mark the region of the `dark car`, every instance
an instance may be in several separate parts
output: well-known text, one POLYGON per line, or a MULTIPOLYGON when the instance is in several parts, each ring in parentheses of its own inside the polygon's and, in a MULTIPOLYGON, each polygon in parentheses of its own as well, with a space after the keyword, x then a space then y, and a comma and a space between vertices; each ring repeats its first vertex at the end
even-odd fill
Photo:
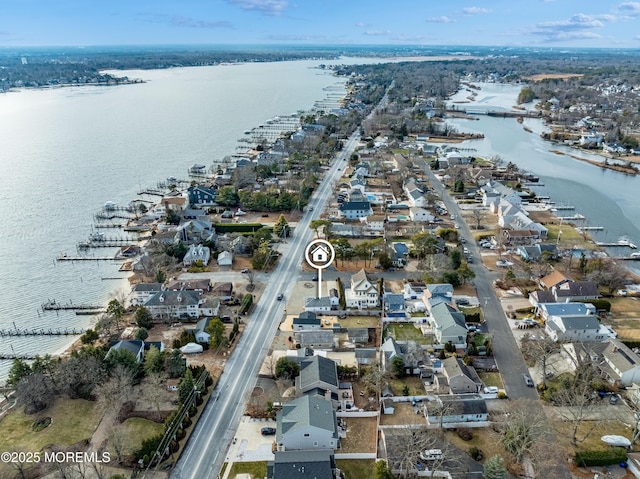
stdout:
POLYGON ((276 429, 271 427, 265 427, 261 429, 261 434, 264 436, 275 435, 276 433, 276 429))
POLYGON ((278 294, 277 299, 278 301, 282 300, 284 296, 283 293, 279 293, 281 294, 278 294))
POLYGON ((314 276, 313 278, 312 276, 312 281, 318 281, 318 276, 314 276))

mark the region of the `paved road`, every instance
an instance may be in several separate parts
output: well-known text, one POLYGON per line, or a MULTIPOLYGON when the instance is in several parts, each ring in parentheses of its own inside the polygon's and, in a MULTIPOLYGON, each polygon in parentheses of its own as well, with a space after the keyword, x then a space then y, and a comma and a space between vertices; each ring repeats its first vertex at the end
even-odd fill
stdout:
POLYGON ((292 237, 280 249, 282 257, 274 272, 270 273, 266 288, 249 319, 243 334, 233 354, 226 364, 222 375, 176 466, 171 474, 171 478, 217 478, 226 457, 227 450, 240 421, 247 400, 255 384, 260 365, 265 357, 283 314, 285 301, 277 301, 276 296, 281 293, 288 297, 299 274, 305 248, 312 238, 313 232, 309 227, 309 222, 318 217, 332 191, 333 184, 338 179, 345 164, 344 160, 352 154, 360 138, 357 131, 347 141, 343 150, 338 154, 324 180, 312 197, 307 211, 300 220, 292 237))
POLYGON ((467 239, 466 246, 475 262, 470 266, 476 275, 474 282, 492 342, 492 349, 496 363, 503 378, 508 396, 513 399, 523 398, 537 400, 538 396, 535 390, 526 386, 523 376, 528 371, 520 350, 512 333, 506 316, 492 286, 493 282, 497 278, 497 274, 487 269, 482 263, 479 249, 467 224, 462 217, 462 212, 457 203, 446 191, 429 167, 425 164, 425 172, 436 192, 444 203, 449 213, 456 216, 456 222, 459 226, 459 233, 467 239))

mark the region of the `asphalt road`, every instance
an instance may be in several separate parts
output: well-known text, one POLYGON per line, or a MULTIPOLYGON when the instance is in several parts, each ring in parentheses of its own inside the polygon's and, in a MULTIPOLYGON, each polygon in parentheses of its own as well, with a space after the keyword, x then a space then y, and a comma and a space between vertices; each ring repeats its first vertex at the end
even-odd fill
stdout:
POLYGON ((225 461, 228 448, 240 421, 247 400, 256 382, 259 368, 265 357, 283 315, 286 301, 279 301, 275 298, 281 293, 288 297, 300 273, 300 264, 303 259, 304 250, 313 237, 313 231, 309 227, 310 220, 317 218, 323 209, 332 191, 333 185, 340 175, 349 157, 355 149, 360 138, 358 130, 345 143, 343 150, 338 154, 324 180, 311 198, 307 211, 300 220, 292 237, 280 249, 282 256, 276 269, 270 275, 264 292, 247 322, 247 326, 232 355, 226 364, 222 375, 176 466, 170 476, 175 479, 190 478, 214 478, 218 476, 225 461))
POLYGON ((467 239, 466 246, 475 262, 469 265, 477 276, 473 281, 483 311, 491 341, 494 358, 502 376, 507 394, 512 399, 528 399, 537 400, 538 396, 534 388, 527 387, 523 377, 528 371, 520 350, 512 333, 507 318, 491 284, 499 277, 496 273, 489 270, 483 265, 479 249, 457 203, 446 191, 426 163, 424 170, 434 189, 444 203, 449 213, 456 216, 456 222, 459 226, 458 232, 467 239))

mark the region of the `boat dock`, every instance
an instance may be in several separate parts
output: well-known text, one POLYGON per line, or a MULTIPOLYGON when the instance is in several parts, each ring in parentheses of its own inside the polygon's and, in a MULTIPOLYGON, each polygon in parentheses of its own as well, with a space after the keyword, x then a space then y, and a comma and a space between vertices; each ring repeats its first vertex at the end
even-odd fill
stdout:
POLYGON ((60 254, 56 259, 56 261, 123 261, 123 259, 115 256, 109 257, 82 256, 70 256, 66 254, 60 254))
POLYGON ((99 222, 94 225, 95 228, 124 228, 126 225, 126 223, 103 223, 99 222))
POLYGON ((565 205, 566 206, 561 205, 557 205, 551 209, 551 211, 570 210, 575 210, 575 206, 565 205))
POLYGON ((100 305, 82 304, 75 304, 71 302, 67 303, 59 303, 55 300, 50 300, 42 304, 42 311, 53 310, 99 310, 104 307, 100 305))
POLYGON ((581 220, 585 220, 586 219, 584 215, 580 214, 576 214, 572 216, 562 216, 558 217, 562 220, 571 221, 581 220))
POLYGON ((609 242, 600 242, 598 241, 594 243, 598 246, 605 247, 628 247, 632 249, 636 249, 637 247, 636 245, 627 241, 609 242))
POLYGON ((0 329, 0 337, 34 336, 46 336, 79 335, 85 334, 86 330, 73 328, 61 328, 37 329, 0 329))
POLYGON ((575 229, 580 232, 585 231, 602 231, 604 230, 603 226, 584 226, 580 227, 576 227, 575 229))

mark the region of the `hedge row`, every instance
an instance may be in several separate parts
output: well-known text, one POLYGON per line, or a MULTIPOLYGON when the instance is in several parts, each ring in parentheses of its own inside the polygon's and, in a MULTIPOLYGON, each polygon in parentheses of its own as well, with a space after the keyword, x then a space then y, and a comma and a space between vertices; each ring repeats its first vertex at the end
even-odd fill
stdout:
POLYGON ((585 451, 576 453, 575 460, 576 465, 580 467, 601 466, 625 463, 627 459, 627 454, 625 449, 621 447, 616 447, 611 449, 603 450, 585 451))

